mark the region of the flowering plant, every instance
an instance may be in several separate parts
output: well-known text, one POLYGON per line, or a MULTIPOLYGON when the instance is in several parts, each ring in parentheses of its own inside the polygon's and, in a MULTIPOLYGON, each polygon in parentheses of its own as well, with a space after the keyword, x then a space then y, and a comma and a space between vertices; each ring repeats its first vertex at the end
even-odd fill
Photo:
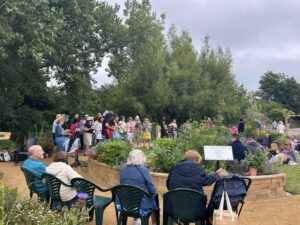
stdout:
POLYGON ((77 197, 80 199, 87 199, 89 195, 87 193, 79 192, 78 194, 77 192, 77 197))

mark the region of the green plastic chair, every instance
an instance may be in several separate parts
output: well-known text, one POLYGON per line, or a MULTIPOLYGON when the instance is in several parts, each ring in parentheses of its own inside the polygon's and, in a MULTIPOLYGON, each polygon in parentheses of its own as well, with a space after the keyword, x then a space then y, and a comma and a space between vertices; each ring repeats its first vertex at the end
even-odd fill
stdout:
POLYGON ((51 200, 50 204, 50 208, 53 209, 58 210, 58 212, 61 208, 62 207, 66 205, 70 210, 71 205, 68 203, 62 201, 60 195, 60 188, 62 184, 68 187, 72 187, 72 185, 69 185, 65 183, 55 176, 51 174, 45 173, 41 176, 46 179, 51 200), (61 207, 57 208, 54 208, 54 202, 59 202, 61 207))
POLYGON ((29 190, 29 195, 31 199, 33 196, 33 194, 37 194, 38 198, 39 201, 48 203, 49 201, 49 195, 48 191, 43 192, 39 192, 36 187, 37 184, 44 185, 46 185, 42 182, 42 178, 35 174, 29 170, 23 167, 21 167, 21 169, 23 173, 26 180, 27 186, 29 190))
MULTIPOLYGON (((126 225, 127 223, 127 217, 141 218, 141 224, 144 225, 148 225, 149 218, 152 212, 153 211, 149 211, 146 215, 142 216, 140 212, 141 212, 141 208, 140 207, 142 199, 145 196, 150 198, 151 196, 150 194, 146 192, 142 189, 131 185, 118 185, 112 188, 113 198, 115 205, 116 216, 118 225, 126 225)), ((157 224, 159 224, 159 217, 157 217, 158 221, 157 220, 157 224)))
POLYGON ((190 189, 180 188, 169 191, 163 195, 164 204, 163 217, 163 225, 168 225, 176 223, 177 224, 185 224, 194 223, 197 225, 205 225, 206 211, 206 207, 207 197, 200 192, 190 189))
POLYGON ((103 189, 95 184, 83 178, 73 178, 71 181, 72 186, 75 187, 78 193, 86 193, 88 194, 88 198, 86 200, 86 206, 89 210, 89 220, 92 221, 93 219, 94 210, 95 210, 96 218, 96 225, 102 225, 103 221, 103 213, 106 207, 112 202, 112 198, 103 196, 95 195, 94 197, 94 192, 96 188, 102 192, 112 191, 110 190, 112 189, 103 189))

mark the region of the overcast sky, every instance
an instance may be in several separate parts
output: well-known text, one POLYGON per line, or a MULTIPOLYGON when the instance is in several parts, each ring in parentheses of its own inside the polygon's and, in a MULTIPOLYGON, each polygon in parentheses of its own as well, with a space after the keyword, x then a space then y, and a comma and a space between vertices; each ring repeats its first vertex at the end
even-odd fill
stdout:
MULTIPOLYGON (((187 30, 190 34, 197 49, 201 49, 201 41, 205 35, 210 36, 210 42, 212 46, 230 47, 233 58, 233 71, 236 76, 237 81, 245 86, 249 91, 258 89, 260 76, 268 70, 284 73, 294 77, 300 83, 300 0, 193 0, 151 0, 153 10, 158 14, 166 12, 166 26, 174 24, 177 30, 187 30)), ((104 76, 104 70, 103 67, 95 77, 101 83, 112 82, 104 76)), ((123 7, 125 0, 108 0, 109 5, 117 3, 123 7)))

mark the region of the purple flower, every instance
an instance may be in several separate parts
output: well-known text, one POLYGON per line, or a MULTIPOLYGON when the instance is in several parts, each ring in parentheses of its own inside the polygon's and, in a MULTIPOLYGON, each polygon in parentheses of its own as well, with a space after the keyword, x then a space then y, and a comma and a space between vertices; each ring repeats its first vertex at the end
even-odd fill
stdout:
POLYGON ((88 198, 88 194, 86 193, 79 192, 81 193, 77 193, 77 197, 80 199, 87 199, 88 198))

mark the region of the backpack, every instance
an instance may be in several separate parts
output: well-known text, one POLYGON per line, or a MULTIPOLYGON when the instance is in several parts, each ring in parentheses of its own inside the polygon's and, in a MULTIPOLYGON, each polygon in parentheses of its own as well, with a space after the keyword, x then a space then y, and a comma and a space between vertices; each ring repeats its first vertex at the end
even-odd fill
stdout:
POLYGON ((4 162, 11 161, 11 157, 8 151, 6 150, 1 150, 0 153, 0 162, 4 162))
POLYGON ((233 209, 237 208, 239 203, 243 202, 244 199, 247 193, 247 186, 244 180, 242 179, 238 176, 232 175, 230 175, 226 177, 227 178, 219 181, 221 182, 217 182, 217 186, 215 190, 214 194, 212 197, 212 201, 215 207, 219 207, 219 206, 222 196, 223 191, 226 190, 230 199, 231 204, 233 209))

